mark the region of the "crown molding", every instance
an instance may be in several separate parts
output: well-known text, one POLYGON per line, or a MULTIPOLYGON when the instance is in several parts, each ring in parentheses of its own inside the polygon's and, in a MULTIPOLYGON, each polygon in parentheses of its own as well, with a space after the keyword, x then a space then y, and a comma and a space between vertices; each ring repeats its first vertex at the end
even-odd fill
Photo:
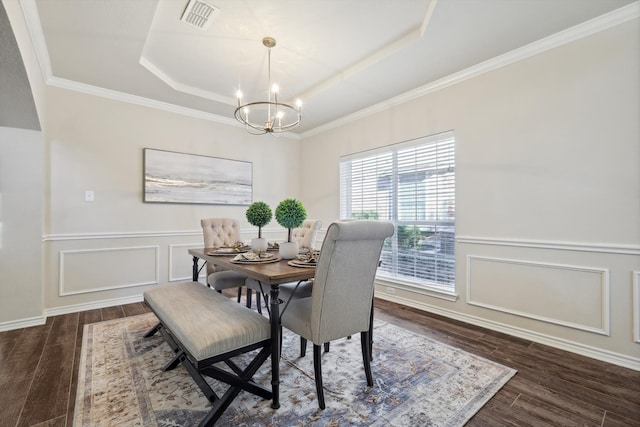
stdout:
MULTIPOLYGON (((245 129, 240 123, 232 118, 218 115, 165 102, 155 100, 139 96, 95 86, 53 76, 49 76, 46 80, 46 84, 50 86, 94 96, 117 101, 159 110, 198 119, 219 123, 225 125, 245 129)), ((300 140, 300 135, 296 134, 288 133, 286 134, 279 134, 278 137, 290 139, 300 140)))
MULTIPOLYGON (((381 102, 334 121, 302 133, 288 133, 282 136, 298 140, 311 137, 405 103, 428 94, 465 81, 475 77, 591 35, 640 17, 640 0, 552 35, 440 79, 408 92, 381 102)), ((50 60, 35 0, 19 0, 46 84, 70 90, 161 110, 236 127, 242 127, 238 122, 230 118, 168 103, 63 79, 53 76, 50 60)))
POLYGON ((114 100, 156 109, 200 119, 211 121, 237 127, 241 127, 239 123, 230 118, 194 109, 188 108, 165 102, 155 100, 139 96, 95 86, 53 76, 49 76, 46 81, 47 85, 63 89, 74 91, 81 93, 114 100))
POLYGON ((28 31, 31 39, 41 71, 46 83, 48 79, 52 76, 52 71, 50 59, 39 16, 35 0, 20 0, 20 4, 28 31))
POLYGON ((237 99, 232 98, 184 84, 173 79, 143 55, 139 61, 140 64, 170 87, 176 91, 203 98, 208 99, 231 106, 235 108, 237 105, 237 99))
POLYGON ((595 18, 580 24, 478 64, 427 84, 416 89, 386 100, 342 118, 317 127, 300 135, 303 139, 320 134, 327 131, 392 108, 418 98, 454 85, 544 52, 564 45, 640 17, 640 0, 631 4, 595 18))

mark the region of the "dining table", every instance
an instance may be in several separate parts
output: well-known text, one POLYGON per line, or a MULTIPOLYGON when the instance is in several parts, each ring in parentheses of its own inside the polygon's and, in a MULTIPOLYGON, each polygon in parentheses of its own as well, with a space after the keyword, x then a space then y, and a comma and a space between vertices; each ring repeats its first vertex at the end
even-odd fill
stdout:
MULTIPOLYGON (((231 270, 239 272, 258 281, 261 286, 269 286, 270 300, 268 308, 270 317, 271 337, 272 390, 273 396, 271 407, 275 409, 280 408, 279 395, 279 388, 280 382, 279 378, 280 346, 280 336, 281 332, 280 321, 280 306, 283 302, 279 298, 279 285, 283 283, 306 281, 314 277, 316 269, 309 266, 301 267, 290 265, 290 260, 280 259, 274 262, 233 262, 237 253, 231 253, 227 255, 216 254, 216 248, 203 248, 199 249, 189 249, 189 253, 193 258, 193 281, 198 281, 199 273, 203 266, 199 265, 200 260, 231 270)), ((273 256, 280 258, 276 252, 273 256)))

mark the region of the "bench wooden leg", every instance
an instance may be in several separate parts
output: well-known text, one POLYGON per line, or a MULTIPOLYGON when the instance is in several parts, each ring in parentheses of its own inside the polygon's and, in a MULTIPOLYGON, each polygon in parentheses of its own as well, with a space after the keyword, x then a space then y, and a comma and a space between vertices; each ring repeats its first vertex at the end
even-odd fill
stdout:
POLYGON ((159 321, 156 325, 144 334, 144 338, 147 338, 152 336, 162 328, 162 325, 159 321))
POLYGON ((181 350, 163 367, 162 371, 165 372, 170 371, 176 368, 181 362, 181 358, 184 354, 181 350))
POLYGON ((272 391, 251 381, 252 377, 263 364, 271 356, 271 341, 255 344, 236 351, 215 357, 205 366, 198 367, 190 359, 187 354, 176 342, 172 335, 160 324, 152 329, 153 333, 160 331, 165 340, 176 353, 174 357, 165 367, 163 371, 174 369, 178 364, 182 364, 206 397, 212 404, 212 408, 199 425, 203 426, 213 426, 223 413, 242 390, 246 391, 266 399, 273 399, 272 391), (257 348, 261 348, 259 352, 247 366, 244 370, 230 359, 247 351, 251 351, 257 348), (210 377, 229 385, 228 389, 221 398, 216 394, 203 376, 210 377), (231 368, 232 372, 221 369, 212 364, 217 362, 224 362, 231 368))
POLYGON ((204 382, 207 388, 211 389, 202 376, 205 375, 226 383, 230 386, 222 397, 215 400, 210 411, 198 426, 204 427, 213 426, 241 391, 244 390, 257 395, 266 399, 270 399, 274 396, 271 391, 252 382, 251 379, 255 373, 271 354, 271 347, 268 345, 262 348, 258 354, 244 370, 237 376, 212 365, 197 369, 185 357, 185 367, 190 366, 189 371, 196 382, 200 386, 200 381, 204 382))
POLYGON ((207 399, 211 402, 216 402, 219 398, 199 372, 197 368, 196 369, 183 352, 180 356, 180 360, 185 368, 190 374, 196 383, 202 391, 207 399))
POLYGON ((178 344, 173 337, 160 322, 156 327, 160 332, 164 339, 176 355, 167 363, 163 369, 163 372, 169 371, 175 368, 179 365, 180 361, 180 355, 184 353, 181 348, 178 344))
POLYGON ((237 376, 215 366, 209 366, 201 369, 200 373, 230 385, 267 399, 272 399, 272 391, 256 384, 250 381, 256 371, 270 355, 270 349, 264 348, 247 367, 237 376))

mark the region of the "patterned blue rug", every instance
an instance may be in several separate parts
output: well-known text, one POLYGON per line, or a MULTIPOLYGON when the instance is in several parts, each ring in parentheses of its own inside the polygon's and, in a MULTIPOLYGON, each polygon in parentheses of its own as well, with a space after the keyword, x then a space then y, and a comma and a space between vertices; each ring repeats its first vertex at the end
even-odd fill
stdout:
MULTIPOLYGON (((299 338, 285 330, 281 367, 281 408, 273 410, 269 401, 242 391, 216 425, 227 426, 462 426, 515 374, 514 370, 384 322, 376 322, 374 329, 373 387, 367 387, 362 361, 359 337, 332 342, 330 352, 323 354, 322 365, 326 404, 326 410, 319 410, 316 397, 311 350, 304 359, 299 357, 299 338)), ((125 426, 194 426, 209 412, 209 404, 184 368, 180 366, 169 372, 162 372, 162 367, 172 356, 171 350, 159 334, 143 339, 143 334, 157 322, 155 315, 149 314, 86 325, 84 332, 74 419, 74 426, 120 425, 125 426)), ((268 360, 254 377, 255 381, 268 387, 270 383, 270 364, 268 360)), ((215 391, 223 394, 225 387, 212 382, 215 391)))

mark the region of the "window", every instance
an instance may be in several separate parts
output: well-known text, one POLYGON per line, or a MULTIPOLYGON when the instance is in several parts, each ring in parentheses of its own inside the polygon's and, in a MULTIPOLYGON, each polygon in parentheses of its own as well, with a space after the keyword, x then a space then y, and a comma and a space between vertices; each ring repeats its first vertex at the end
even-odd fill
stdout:
POLYGON ((396 233, 385 242, 381 256, 382 264, 378 271, 379 276, 427 288, 436 288, 447 291, 453 291, 455 286, 455 260, 454 253, 455 231, 455 134, 451 131, 340 158, 340 213, 342 218, 389 220, 396 226, 396 233))

